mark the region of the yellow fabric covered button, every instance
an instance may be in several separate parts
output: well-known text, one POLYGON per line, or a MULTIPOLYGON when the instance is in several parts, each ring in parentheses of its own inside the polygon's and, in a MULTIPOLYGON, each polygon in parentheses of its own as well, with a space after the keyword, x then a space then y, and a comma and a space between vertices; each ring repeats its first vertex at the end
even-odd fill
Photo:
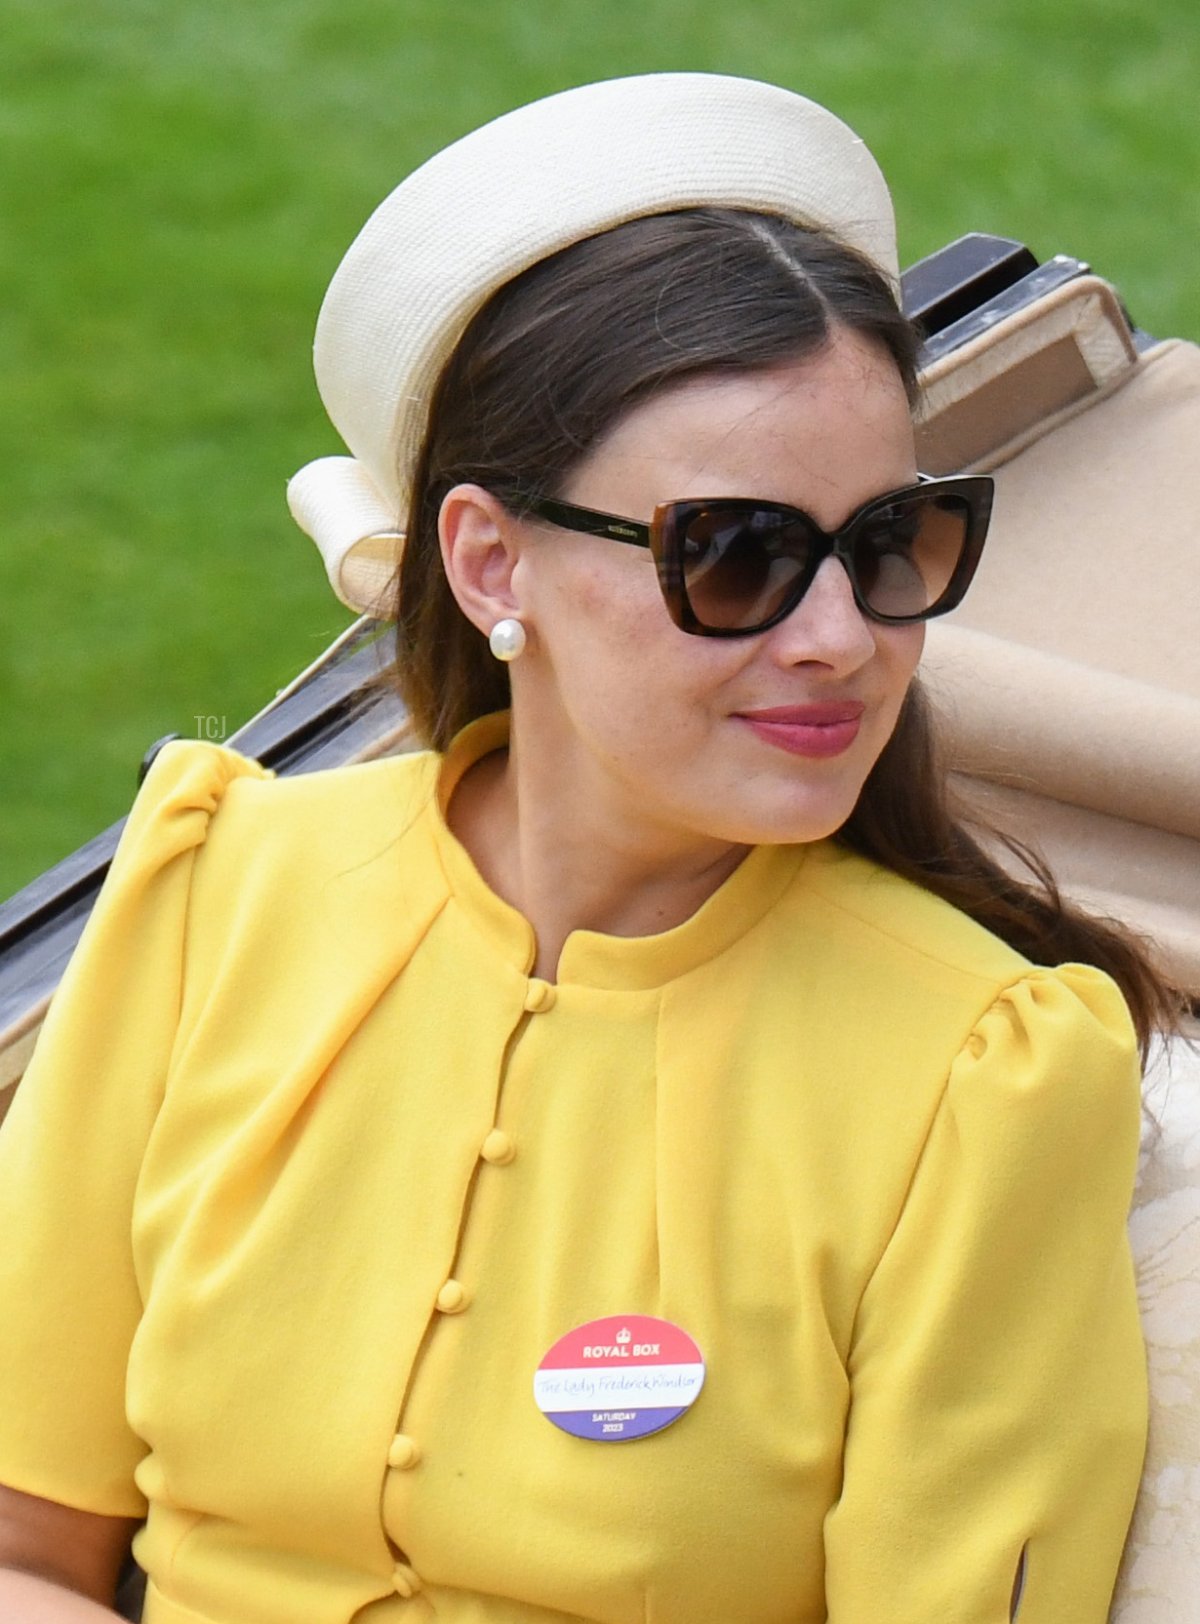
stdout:
POLYGON ((400 1597, 409 1598, 421 1591, 422 1584, 419 1576, 410 1566, 404 1563, 397 1563, 393 1569, 392 1582, 393 1588, 400 1597))
POLYGON ((525 997, 524 1008, 527 1012, 534 1013, 546 1012, 554 1006, 557 996, 555 986, 537 978, 530 980, 525 997))
POLYGON ((484 1140, 480 1154, 485 1161, 495 1165, 505 1165, 511 1162, 516 1154, 516 1147, 511 1137, 501 1129, 493 1129, 484 1140))
POLYGON ((389 1467, 396 1469, 408 1469, 416 1466, 421 1458, 421 1450, 415 1440, 404 1434, 396 1434, 389 1448, 387 1458, 389 1467))
POLYGON ((448 1314, 459 1312, 467 1306, 468 1294, 465 1287, 458 1281, 452 1279, 446 1281, 437 1293, 436 1306, 442 1312, 448 1314))

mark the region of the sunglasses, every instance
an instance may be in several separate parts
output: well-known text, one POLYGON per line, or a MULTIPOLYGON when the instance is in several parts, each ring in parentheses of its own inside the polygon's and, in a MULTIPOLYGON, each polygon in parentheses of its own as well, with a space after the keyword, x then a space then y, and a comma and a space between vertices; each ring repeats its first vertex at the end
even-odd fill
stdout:
POLYGON ((649 524, 549 499, 524 500, 519 509, 564 529, 648 548, 655 559, 661 591, 672 620, 686 633, 718 637, 750 636, 775 626, 799 604, 827 556, 842 562, 861 613, 882 624, 913 624, 947 613, 961 602, 978 566, 991 512, 994 482, 988 475, 972 475, 940 479, 919 476, 918 483, 875 498, 857 510, 839 530, 828 533, 803 511, 778 503, 740 498, 674 501, 658 505, 649 524))

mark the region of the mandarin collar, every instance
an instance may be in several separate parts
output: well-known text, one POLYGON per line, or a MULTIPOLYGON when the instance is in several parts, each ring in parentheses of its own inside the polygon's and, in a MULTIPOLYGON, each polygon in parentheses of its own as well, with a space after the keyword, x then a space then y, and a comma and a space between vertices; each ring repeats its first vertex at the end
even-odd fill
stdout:
MULTIPOLYGON (((776 903, 796 877, 810 849, 806 844, 756 846, 691 917, 665 932, 628 938, 583 929, 574 931, 566 939, 557 969, 557 983, 611 990, 647 990, 661 987, 709 961, 738 943, 776 903)), ((446 814, 454 791, 468 769, 487 754, 508 746, 510 714, 504 710, 471 722, 454 738, 442 759, 435 795, 427 811, 440 861, 452 896, 501 957, 523 975, 528 975, 536 959, 536 938, 529 920, 488 886, 465 848, 450 829, 446 814)))

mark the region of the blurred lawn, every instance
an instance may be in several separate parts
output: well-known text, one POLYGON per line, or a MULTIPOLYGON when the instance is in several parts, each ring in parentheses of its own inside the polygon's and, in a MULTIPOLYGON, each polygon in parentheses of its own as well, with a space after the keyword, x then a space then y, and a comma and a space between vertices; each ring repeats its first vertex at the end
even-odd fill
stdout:
POLYGON ((830 104, 868 139, 893 183, 905 262, 968 229, 991 229, 1087 259, 1119 285, 1138 320, 1153 332, 1199 337, 1200 11, 1193 0, 998 0, 994 3, 743 0, 738 6, 668 0, 485 0, 0 0, 0 809, 0 897, 7 894, 124 811, 143 749, 164 732, 195 733, 197 716, 226 717, 231 731, 349 621, 327 590, 315 552, 287 518, 282 484, 303 461, 339 448, 317 402, 307 360, 315 311, 336 261, 374 204, 417 162, 464 130, 520 102, 587 79, 676 67, 745 73, 786 83, 830 104))

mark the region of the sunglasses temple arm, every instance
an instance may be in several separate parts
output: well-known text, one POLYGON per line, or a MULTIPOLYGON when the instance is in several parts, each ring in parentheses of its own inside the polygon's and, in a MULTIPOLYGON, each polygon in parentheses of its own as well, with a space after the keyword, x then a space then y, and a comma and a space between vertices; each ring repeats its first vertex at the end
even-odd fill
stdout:
POLYGON ((548 499, 544 499, 531 506, 531 510, 555 525, 575 532, 594 535, 647 548, 651 547, 651 527, 639 522, 548 499))

